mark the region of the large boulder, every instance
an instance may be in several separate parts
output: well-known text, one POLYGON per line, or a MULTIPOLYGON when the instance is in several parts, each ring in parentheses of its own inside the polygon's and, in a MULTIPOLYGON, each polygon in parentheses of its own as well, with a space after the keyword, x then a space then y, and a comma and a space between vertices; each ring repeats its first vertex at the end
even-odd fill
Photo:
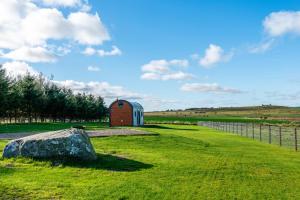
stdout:
POLYGON ((21 156, 25 157, 38 158, 74 158, 82 160, 95 160, 97 157, 94 149, 87 134, 86 134, 84 130, 71 128, 72 129, 43 133, 30 136, 14 140, 8 143, 5 148, 3 153, 3 157, 8 158, 21 156))

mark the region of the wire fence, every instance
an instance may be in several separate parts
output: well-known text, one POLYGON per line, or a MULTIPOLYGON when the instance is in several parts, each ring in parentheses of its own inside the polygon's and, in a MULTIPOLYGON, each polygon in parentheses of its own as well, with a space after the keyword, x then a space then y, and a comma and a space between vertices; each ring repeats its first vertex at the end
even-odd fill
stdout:
POLYGON ((242 136, 258 140, 262 142, 266 142, 270 144, 277 144, 277 145, 295 149, 295 151, 298 151, 299 147, 298 134, 299 128, 291 127, 287 127, 275 125, 267 125, 252 123, 245 123, 225 122, 221 122, 203 121, 198 123, 199 126, 203 126, 215 129, 221 131, 233 133, 242 136))

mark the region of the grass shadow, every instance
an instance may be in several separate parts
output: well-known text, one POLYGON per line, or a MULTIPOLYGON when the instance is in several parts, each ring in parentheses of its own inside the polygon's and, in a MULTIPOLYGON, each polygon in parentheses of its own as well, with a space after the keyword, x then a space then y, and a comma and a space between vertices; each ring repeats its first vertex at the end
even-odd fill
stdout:
POLYGON ((162 129, 177 130, 193 131, 197 131, 196 129, 182 128, 178 128, 173 126, 173 127, 162 126, 160 125, 152 124, 148 124, 141 127, 145 128, 149 128, 162 129))
MULTIPOLYGON (((139 171, 139 170, 152 168, 154 166, 153 165, 133 160, 123 157, 115 155, 105 154, 97 154, 97 160, 93 161, 86 161, 75 159, 66 158, 64 159, 55 158, 47 159, 49 161, 50 160, 52 166, 72 167, 81 168, 101 169, 110 171, 127 172, 139 171)), ((35 159, 33 160, 40 161, 45 161, 46 159, 35 159)))

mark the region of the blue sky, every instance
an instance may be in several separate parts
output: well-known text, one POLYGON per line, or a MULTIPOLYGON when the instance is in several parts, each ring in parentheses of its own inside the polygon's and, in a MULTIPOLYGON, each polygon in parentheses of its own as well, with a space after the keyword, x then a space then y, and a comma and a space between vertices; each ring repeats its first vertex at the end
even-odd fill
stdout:
POLYGON ((48 77, 52 74, 56 83, 71 88, 75 91, 85 92, 103 96, 108 104, 117 97, 140 101, 148 111, 194 107, 244 106, 249 105, 272 104, 299 106, 300 94, 299 86, 300 82, 299 54, 300 32, 300 5, 298 1, 268 0, 264 1, 212 0, 207 1, 191 0, 154 0, 150 1, 142 0, 31 0, 19 1, 3 0, 0 7, 11 12, 4 17, 0 17, 0 61, 12 75, 23 74, 25 70, 34 73, 41 72, 48 77), (3 31, 11 29, 11 23, 15 26, 11 32, 3 31), (22 38, 18 42, 13 38, 22 38))

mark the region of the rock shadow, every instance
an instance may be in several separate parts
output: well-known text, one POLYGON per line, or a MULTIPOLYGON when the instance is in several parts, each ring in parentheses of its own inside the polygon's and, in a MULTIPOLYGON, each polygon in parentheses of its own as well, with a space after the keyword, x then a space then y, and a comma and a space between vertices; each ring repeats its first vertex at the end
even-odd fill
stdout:
POLYGON ((121 156, 106 154, 97 154, 97 160, 93 161, 86 161, 70 159, 62 160, 56 159, 52 159, 52 164, 53 166, 57 166, 59 165, 67 167, 67 166, 72 167, 82 168, 101 169, 111 171, 125 172, 129 172, 138 171, 144 169, 148 169, 153 167, 153 165, 129 159, 121 156))

